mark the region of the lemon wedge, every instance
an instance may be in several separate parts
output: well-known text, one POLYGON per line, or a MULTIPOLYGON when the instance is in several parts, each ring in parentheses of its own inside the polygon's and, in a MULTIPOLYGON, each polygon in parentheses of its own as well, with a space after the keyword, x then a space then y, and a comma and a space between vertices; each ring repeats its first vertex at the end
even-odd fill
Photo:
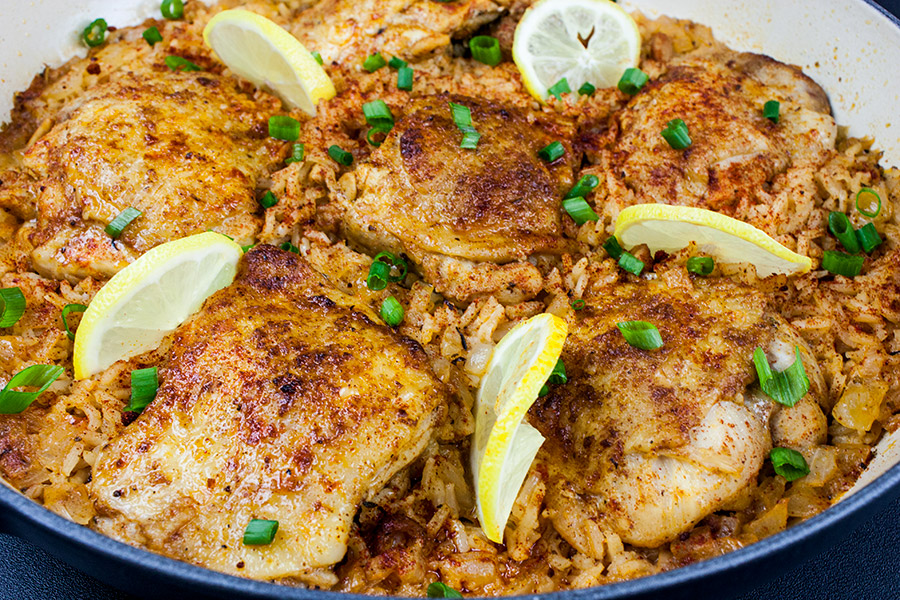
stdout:
POLYGON ((475 410, 476 423, 471 458, 475 484, 478 515, 483 529, 488 538, 498 543, 502 542, 503 532, 514 502, 534 458, 544 439, 540 433, 522 420, 554 368, 561 353, 568 331, 567 322, 551 314, 539 314, 517 325, 504 336, 495 348, 477 394, 475 410))
POLYGON ((536 98, 544 102, 549 95, 548 89, 564 77, 574 92, 587 82, 601 89, 615 86, 626 69, 637 66, 641 48, 641 36, 635 21, 617 4, 608 0, 540 0, 524 13, 515 31, 513 56, 527 90, 536 98))
POLYGON ((220 12, 211 19, 203 31, 204 41, 233 72, 259 86, 267 86, 292 108, 298 108, 313 117, 316 113, 316 105, 320 100, 332 98, 336 93, 334 85, 322 67, 300 41, 279 25, 260 15, 244 9, 233 9, 220 12))
POLYGON ((225 236, 214 232, 207 232, 169 242, 153 248, 119 272, 102 287, 91 302, 78 327, 75 340, 73 361, 76 379, 83 379, 103 370, 119 360, 126 359, 156 347, 165 335, 173 330, 199 309, 205 299, 216 291, 229 285, 235 277, 237 264, 243 253, 240 246, 225 236))
POLYGON ((693 242, 723 263, 748 263, 753 264, 759 277, 767 277, 774 274, 800 274, 808 272, 813 264, 810 258, 793 252, 756 227, 716 212, 700 208, 659 204, 642 204, 625 208, 616 219, 615 236, 624 247, 629 248, 645 243, 653 253, 660 250, 671 253, 683 249, 693 242))

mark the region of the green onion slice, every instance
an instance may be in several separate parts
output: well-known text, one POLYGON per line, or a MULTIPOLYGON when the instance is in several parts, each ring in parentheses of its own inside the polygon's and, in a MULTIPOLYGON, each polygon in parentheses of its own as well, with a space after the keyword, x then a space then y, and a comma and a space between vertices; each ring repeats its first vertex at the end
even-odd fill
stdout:
POLYGON ((142 214, 140 211, 132 207, 127 207, 114 218, 105 228, 105 232, 114 239, 117 239, 123 231, 131 222, 142 214))
POLYGON ((165 63, 171 70, 176 71, 188 72, 193 71, 203 71, 202 67, 182 57, 173 55, 170 55, 165 58, 165 63))
POLYGON ((476 149, 481 136, 481 134, 474 130, 467 130, 463 132, 463 137, 460 144, 460 148, 472 150, 476 149))
POLYGON ((383 100, 379 99, 363 104, 363 111, 366 121, 369 125, 378 127, 383 126, 390 128, 394 125, 395 121, 390 109, 383 100))
POLYGON ((392 56, 392 57, 388 62, 388 66, 393 69, 397 70, 408 65, 408 63, 396 56, 392 56))
POLYGON ((809 474, 810 470, 806 461, 801 453, 792 449, 781 447, 775 447, 770 452, 770 459, 776 473, 781 476, 789 482, 796 480, 809 474))
POLYGON ((481 134, 474 129, 471 116, 471 111, 469 107, 451 102, 449 103, 453 120, 457 127, 463 132, 463 136, 460 147, 464 149, 476 149, 481 134))
POLYGON ((182 18, 184 11, 184 4, 182 0, 163 0, 161 7, 161 12, 164 18, 171 20, 182 18))
POLYGON ((281 140, 292 142, 296 141, 299 137, 301 126, 297 120, 289 116, 283 115, 272 115, 268 121, 268 132, 270 137, 281 140))
POLYGON ((585 82, 578 90, 579 95, 592 96, 596 90, 595 86, 587 82, 585 82))
POLYGON ((564 77, 547 89, 549 94, 555 96, 558 100, 562 100, 561 95, 564 93, 570 93, 571 91, 569 84, 566 78, 564 77))
POLYGON ((856 207, 859 212, 865 216, 870 218, 874 218, 878 216, 881 210, 882 205, 882 201, 879 194, 871 188, 864 187, 857 193, 856 200, 856 207), (874 205, 874 209, 870 208, 874 205))
POLYGON ((0 306, 2 306, 2 312, 0 312, 0 328, 5 328, 10 327, 19 321, 25 311, 27 303, 24 295, 19 287, 12 287, 0 289, 0 306))
MULTIPOLYGON (((427 597, 432 598, 463 598, 462 594, 451 587, 441 582, 433 582, 427 586, 427 597)), ((442 2, 447 0, 438 0, 442 2)))
POLYGON ((788 368, 781 372, 773 371, 762 348, 757 347, 753 355, 753 360, 759 380, 762 391, 774 401, 789 407, 793 406, 809 391, 810 383, 804 368, 799 347, 795 346, 795 360, 788 368))
POLYGON ((644 350, 652 350, 657 349, 663 346, 663 341, 660 332, 656 326, 646 321, 628 321, 626 322, 620 322, 616 324, 626 341, 632 346, 644 350))
POLYGON ((649 76, 638 68, 627 68, 624 72, 617 85, 618 89, 622 92, 629 95, 636 95, 644 86, 649 80, 649 76))
POLYGON ((62 310, 62 319, 65 331, 69 339, 74 341, 75 337, 75 333, 70 328, 67 318, 71 312, 82 313, 86 311, 88 307, 85 305, 74 303, 66 305, 62 310))
POLYGON ((129 403, 124 409, 125 411, 141 413, 155 398, 159 387, 158 380, 158 371, 157 367, 149 367, 151 368, 136 369, 131 372, 131 398, 129 403))
POLYGON ((821 261, 821 267, 833 274, 840 275, 847 277, 854 277, 860 274, 865 260, 865 256, 852 256, 839 251, 826 250, 821 261))
POLYGON ((333 145, 328 148, 327 154, 335 161, 344 166, 350 166, 353 162, 353 154, 344 150, 337 145, 333 145))
POLYGON ((65 372, 62 366, 37 364, 27 367, 13 376, 0 392, 0 414, 18 414, 25 410, 43 392, 65 372), (39 388, 37 392, 26 392, 14 390, 18 387, 35 387, 39 388))
POLYGON ((855 232, 855 235, 863 251, 869 254, 878 246, 883 243, 883 241, 873 223, 868 223, 855 232))
POLYGON ((568 380, 562 358, 559 358, 556 364, 539 392, 539 397, 542 397, 549 393, 549 384, 560 385, 565 384, 568 380))
POLYGON ((609 238, 604 242, 603 247, 611 258, 618 261, 621 256, 624 252, 623 248, 620 245, 616 237, 613 236, 609 238))
POLYGON ((368 56, 363 63, 363 68, 370 73, 374 72, 387 65, 387 62, 384 58, 380 53, 375 53, 375 54, 368 56))
POLYGON ((586 302, 582 299, 576 299, 570 303, 571 308, 576 311, 580 311, 586 307, 586 302))
POLYGON ((778 123, 780 118, 780 103, 774 100, 770 100, 765 103, 763 109, 763 116, 768 119, 774 123, 778 123))
POLYGON ((687 264, 687 270, 692 273, 703 276, 708 276, 713 272, 715 264, 713 259, 710 257, 695 256, 688 259, 687 264))
POLYGON ((595 212, 588 204, 584 198, 580 197, 566 199, 562 201, 562 206, 579 227, 589 221, 598 221, 599 217, 595 212))
POLYGON ((397 77, 397 85, 398 89, 406 91, 411 91, 413 86, 413 68, 406 66, 398 68, 397 77))
POLYGON ((396 327, 403 321, 404 315, 404 309, 397 299, 392 296, 389 296, 383 300, 380 310, 380 316, 386 324, 392 327, 396 327))
POLYGON ((624 270, 635 275, 640 275, 646 265, 642 261, 630 253, 623 251, 618 260, 618 265, 624 270))
POLYGON ((396 283, 404 280, 408 273, 408 266, 405 260, 388 252, 382 252, 375 256, 374 260, 386 263, 398 270, 399 275, 392 275, 389 277, 389 281, 396 283))
POLYGON ((471 38, 469 42, 469 46, 474 59, 490 66, 495 66, 501 62, 502 58, 499 42, 496 38, 489 36, 482 35, 471 38))
POLYGON ((243 545, 267 545, 272 543, 278 530, 279 524, 278 520, 273 520, 251 519, 246 528, 243 537, 243 545))
POLYGON ((833 211, 829 214, 828 221, 829 231, 835 236, 847 251, 852 254, 859 252, 860 248, 856 233, 847 215, 841 212, 833 211))
POLYGON ((290 241, 286 241, 279 246, 280 249, 297 254, 300 254, 299 248, 291 243, 290 241))
POLYGON ((102 44, 105 40, 108 26, 104 18, 98 18, 91 22, 82 32, 82 39, 86 45, 93 48, 102 44))
POLYGON ((391 269, 389 264, 376 260, 371 264, 367 278, 367 286, 370 290, 377 291, 383 290, 387 285, 390 275, 390 271, 391 269))
POLYGON ((668 122, 666 127, 661 133, 662 137, 667 141, 671 148, 678 150, 682 150, 690 147, 692 143, 686 123, 681 119, 675 119, 668 122))
POLYGON ((324 61, 321 55, 318 51, 314 51, 310 53, 319 65, 323 65, 324 61))
POLYGON ((303 161, 305 156, 305 148, 303 143, 294 143, 292 147, 292 152, 290 157, 284 160, 286 164, 290 164, 303 161))
POLYGON ((580 178, 580 179, 576 184, 564 197, 566 199, 578 197, 585 198, 599 183, 598 177, 592 174, 587 174, 580 178))
POLYGON ((267 191, 259 201, 259 203, 265 210, 274 206, 278 203, 278 199, 271 191, 267 191))
POLYGON ((380 147, 391 130, 392 127, 380 126, 370 128, 366 135, 367 142, 374 147, 380 147), (380 136, 377 139, 376 136, 380 136))
POLYGON ((163 38, 157 27, 153 26, 146 29, 142 34, 142 36, 149 45, 153 46, 157 43, 163 41, 163 38))
POLYGON ((565 153, 565 149, 560 141, 554 141, 538 151, 538 156, 546 162, 551 163, 562 157, 565 153))

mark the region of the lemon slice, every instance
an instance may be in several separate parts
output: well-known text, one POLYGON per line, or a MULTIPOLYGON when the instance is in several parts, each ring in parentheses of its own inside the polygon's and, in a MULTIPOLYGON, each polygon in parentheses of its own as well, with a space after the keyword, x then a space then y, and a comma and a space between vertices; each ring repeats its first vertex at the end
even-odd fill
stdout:
POLYGON ((331 80, 309 51, 294 36, 277 24, 258 14, 242 9, 233 9, 220 12, 211 19, 203 31, 204 41, 233 72, 259 86, 265 85, 273 91, 292 108, 299 108, 311 116, 316 115, 316 104, 321 100, 335 97, 336 91, 331 80))
POLYGON ((120 271, 102 287, 91 302, 80 323, 75 337, 73 361, 76 379, 83 379, 103 370, 116 362, 155 348, 166 334, 173 330, 199 309, 205 299, 216 291, 229 285, 235 277, 237 264, 243 253, 240 246, 223 235, 212 231, 180 239, 157 246, 120 271))
POLYGON ((652 253, 660 250, 671 253, 685 248, 692 242, 724 263, 747 263, 754 264, 758 277, 767 277, 774 274, 800 274, 808 272, 812 265, 811 259, 790 250, 754 226, 710 210, 692 207, 657 204, 642 204, 626 208, 618 216, 615 228, 615 235, 625 248, 630 248, 640 244, 647 244, 652 253))
POLYGON ((513 57, 528 91, 541 102, 548 98, 548 89, 564 77, 572 90, 576 92, 585 82, 600 88, 615 86, 626 69, 637 66, 641 48, 641 36, 635 21, 618 5, 608 0, 540 0, 525 12, 516 29, 513 47, 513 57))
POLYGON ((475 484, 478 515, 483 529, 488 538, 498 543, 502 542, 503 532, 514 502, 534 458, 544 439, 537 430, 522 421, 556 364, 568 331, 567 322, 551 314, 541 314, 522 322, 507 333, 496 346, 477 394, 475 410, 476 423, 471 458, 475 484))

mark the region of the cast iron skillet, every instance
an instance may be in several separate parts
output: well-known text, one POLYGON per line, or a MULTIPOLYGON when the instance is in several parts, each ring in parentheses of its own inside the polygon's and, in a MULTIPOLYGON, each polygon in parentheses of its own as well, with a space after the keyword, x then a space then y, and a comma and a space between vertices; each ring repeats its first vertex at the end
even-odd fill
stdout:
MULTIPOLYGON (((366 596, 293 588, 226 575, 171 559, 121 543, 54 514, 5 485, 0 485, 0 532, 16 535, 37 545, 71 565, 109 584, 140 597, 186 599, 220 598, 282 600, 371 600, 366 596)), ((756 588, 800 562, 816 557, 871 516, 880 512, 900 494, 900 467, 899 463, 863 489, 820 514, 783 532, 731 553, 665 573, 631 581, 586 589, 518 597, 524 600, 552 597, 568 600, 647 599, 655 598, 696 600, 698 596, 725 599, 756 588)), ((870 0, 865 0, 899 27, 899 21, 870 0)))

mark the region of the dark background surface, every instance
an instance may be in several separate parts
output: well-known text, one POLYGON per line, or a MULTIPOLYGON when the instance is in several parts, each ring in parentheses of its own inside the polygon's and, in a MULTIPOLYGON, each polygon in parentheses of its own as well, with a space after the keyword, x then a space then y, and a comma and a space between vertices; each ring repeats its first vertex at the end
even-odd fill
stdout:
MULTIPOLYGON (((786 575, 764 584, 749 594, 739 596, 734 600, 877 600, 900 599, 900 498, 882 512, 871 515, 870 520, 833 547, 788 571, 786 575)), ((27 542, 0 533, 0 599, 35 600, 57 599, 78 600, 133 600, 132 596, 120 592, 74 569, 27 542)), ((900 0, 882 0, 879 4, 896 15, 900 14, 900 0)), ((698 589, 698 598, 704 598, 703 589, 698 589)), ((720 597, 714 600, 728 600, 720 597)))

